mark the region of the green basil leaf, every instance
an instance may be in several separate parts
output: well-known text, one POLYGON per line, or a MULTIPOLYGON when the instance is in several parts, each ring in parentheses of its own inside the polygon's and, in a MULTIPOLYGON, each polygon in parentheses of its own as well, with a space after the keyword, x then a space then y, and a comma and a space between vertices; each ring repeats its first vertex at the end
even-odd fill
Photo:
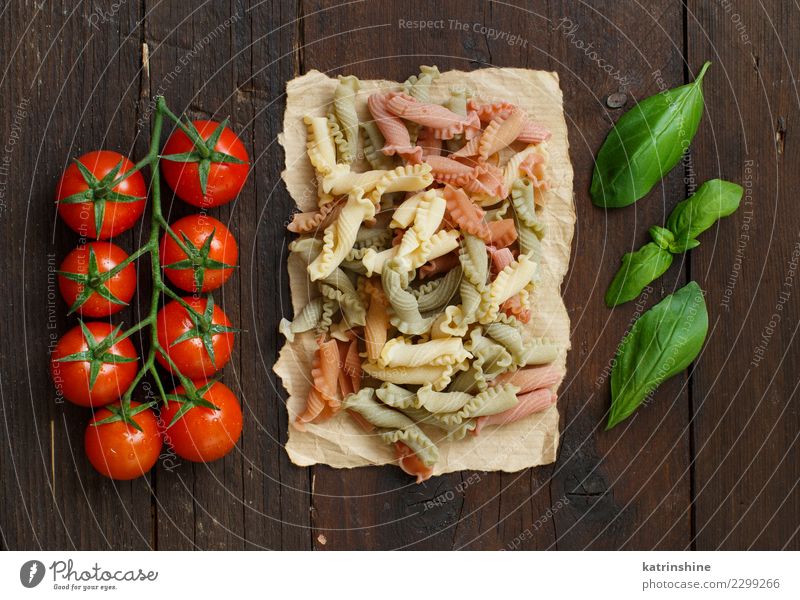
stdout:
POLYGON ((667 221, 667 227, 673 234, 675 241, 670 247, 673 252, 678 253, 697 246, 696 237, 714 225, 718 219, 728 216, 738 209, 743 193, 743 189, 740 185, 719 179, 704 182, 692 196, 676 205, 667 221))
POLYGON ((696 282, 691 282, 675 293, 667 297, 642 315, 634 324, 619 346, 611 376, 611 388, 612 404, 606 429, 610 429, 631 415, 647 396, 663 382, 687 368, 696 357, 703 345, 708 329, 708 316, 703 292, 696 282))
POLYGON ((659 226, 652 226, 648 231, 654 243, 662 249, 669 250, 674 243, 674 236, 670 230, 659 226))
POLYGON ((669 251, 659 247, 656 243, 650 242, 634 252, 628 253, 623 256, 621 265, 610 284, 605 296, 606 305, 610 308, 629 301, 635 299, 647 285, 662 275, 668 269, 672 262, 672 255, 669 251))
POLYGON ((702 89, 702 80, 710 63, 706 62, 693 83, 659 93, 640 102, 620 118, 607 137, 597 156, 590 191, 594 204, 601 207, 612 208, 628 206, 647 194, 658 181, 676 165, 694 137, 700 122, 704 105, 702 89))

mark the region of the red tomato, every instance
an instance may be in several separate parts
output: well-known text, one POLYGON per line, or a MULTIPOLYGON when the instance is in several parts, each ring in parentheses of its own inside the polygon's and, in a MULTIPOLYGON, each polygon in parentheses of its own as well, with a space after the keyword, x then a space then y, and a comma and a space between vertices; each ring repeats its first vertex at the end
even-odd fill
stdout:
POLYGON ((160 454, 163 445, 156 418, 153 411, 132 401, 130 405, 133 420, 141 430, 120 420, 98 425, 92 424, 114 416, 120 409, 118 405, 97 410, 86 429, 84 439, 85 451, 92 466, 102 475, 118 480, 128 480, 136 478, 148 472, 155 464, 160 454))
MULTIPOLYGON (((243 418, 240 405, 236 397, 228 387, 218 381, 209 385, 202 382, 194 382, 204 400, 214 405, 217 409, 200 405, 193 406, 172 424, 173 419, 184 403, 170 401, 161 410, 162 427, 166 427, 164 434, 165 441, 178 456, 193 462, 209 462, 221 458, 230 452, 240 437, 243 418)), ((180 386, 171 393, 182 396, 185 392, 184 386, 180 386)))
MULTIPOLYGON (((243 144, 237 135, 227 127, 224 127, 213 147, 204 146, 200 148, 180 129, 176 129, 169 137, 162 151, 163 156, 192 154, 186 162, 162 159, 161 164, 163 175, 168 184, 179 198, 192 205, 202 207, 215 207, 228 203, 238 195, 244 185, 249 169, 249 156, 243 144), (201 184, 200 168, 203 161, 208 168, 207 183, 204 194, 201 184), (236 162, 222 162, 232 156, 236 162)), ((222 124, 214 121, 198 120, 192 123, 202 139, 207 142, 222 124)))
POLYGON ((77 159, 87 169, 85 173, 74 163, 67 167, 57 187, 56 199, 58 203, 58 211, 69 227, 82 236, 99 239, 108 239, 132 227, 144 211, 146 194, 146 184, 140 172, 136 172, 114 187, 109 189, 109 185, 122 174, 133 168, 134 164, 128 159, 117 152, 103 150, 90 152, 77 159), (96 225, 97 217, 101 217, 102 222, 98 234, 96 225), (121 162, 121 169, 116 169, 121 162))
POLYGON ((136 289, 136 272, 133 263, 129 264, 120 271, 106 279, 102 275, 109 272, 130 256, 122 249, 113 243, 98 241, 79 246, 69 253, 62 263, 58 278, 61 295, 70 307, 70 312, 76 311, 83 316, 96 317, 103 317, 119 312, 131 301, 136 289))
POLYGON ((69 331, 58 342, 51 356, 51 372, 57 392, 73 403, 82 406, 102 406, 119 398, 128 388, 136 375, 138 356, 134 347, 129 338, 118 341, 105 349, 104 340, 116 330, 111 324, 102 322, 81 323, 69 331), (94 382, 90 382, 92 364, 96 365, 96 376, 94 382))
MULTIPOLYGON (((213 303, 213 299, 187 297, 183 300, 198 313, 199 317, 194 316, 176 301, 172 301, 159 311, 157 318, 157 334, 159 343, 183 375, 191 379, 206 379, 222 368, 230 359, 234 341, 233 329, 229 320, 223 311, 213 303), (213 355, 209 354, 209 347, 213 355)), ((156 356, 160 364, 171 372, 174 370, 160 352, 156 356)))
POLYGON ((205 292, 219 288, 233 274, 234 268, 218 268, 223 265, 236 265, 238 258, 238 248, 235 238, 223 223, 207 215, 200 214, 183 217, 170 226, 191 252, 189 256, 169 234, 165 233, 161 241, 160 253, 163 266, 174 265, 180 268, 165 268, 165 274, 174 285, 183 290, 191 292, 201 291, 205 292), (198 291, 198 281, 201 286, 198 291))

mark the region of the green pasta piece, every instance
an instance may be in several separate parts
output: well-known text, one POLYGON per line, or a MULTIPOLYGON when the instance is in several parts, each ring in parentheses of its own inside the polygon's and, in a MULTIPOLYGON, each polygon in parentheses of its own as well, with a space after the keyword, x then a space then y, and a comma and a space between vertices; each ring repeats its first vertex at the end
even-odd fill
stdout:
POLYGON ((426 425, 434 427, 445 432, 447 441, 457 441, 463 439, 469 433, 475 429, 476 423, 474 419, 466 419, 459 423, 450 424, 443 422, 434 415, 427 411, 420 408, 409 407, 401 410, 403 413, 419 425, 426 425))
POLYGON ((345 149, 340 157, 342 162, 349 164, 354 160, 357 154, 359 121, 356 109, 356 94, 360 88, 360 81, 355 76, 339 76, 339 83, 334 92, 333 110, 346 143, 345 149))
POLYGON ((406 262, 401 259, 391 259, 383 268, 381 277, 384 291, 386 295, 393 312, 390 321, 401 333, 412 335, 422 334, 429 329, 434 319, 423 317, 420 312, 417 300, 413 294, 405 289, 409 282, 409 274, 406 262))
POLYGON ((415 392, 389 382, 385 382, 381 387, 374 391, 380 400, 389 406, 399 409, 414 407, 417 403, 417 396, 415 392))
POLYGON ((373 120, 359 124, 362 135, 362 146, 365 158, 369 163, 372 169, 379 169, 390 170, 396 167, 396 163, 394 157, 385 155, 382 151, 385 141, 377 125, 373 120))
POLYGON ((510 202, 508 200, 504 200, 499 207, 486 211, 484 219, 488 222, 501 220, 506 217, 506 215, 510 206, 510 202))
POLYGON ((332 110, 327 113, 327 125, 332 139, 336 148, 337 158, 337 163, 351 164, 354 155, 351 155, 349 145, 342 131, 334 112, 332 110))
POLYGON ((435 416, 436 419, 447 425, 456 425, 461 423, 465 420, 482 416, 488 416, 501 413, 516 406, 518 400, 516 395, 520 388, 510 384, 503 384, 485 390, 474 396, 461 410, 451 413, 435 416))
MULTIPOLYGON (((449 98, 444 102, 444 106, 453 112, 462 116, 467 116, 467 100, 470 95, 466 87, 462 85, 451 86, 449 98)), ((462 134, 457 134, 451 139, 445 141, 445 145, 448 151, 455 152, 463 147, 465 141, 462 134)))
POLYGON ((322 240, 312 237, 304 237, 296 240, 289 244, 289 250, 293 253, 301 256, 309 263, 313 262, 322 250, 323 244, 322 240))
POLYGON ((342 404, 344 408, 356 412, 379 430, 378 434, 381 439, 387 443, 403 442, 413 451, 426 467, 432 467, 438 460, 439 452, 432 440, 406 415, 376 400, 373 388, 363 388, 358 392, 347 396, 342 404))
POLYGON ((319 281, 320 286, 320 290, 325 298, 338 301, 343 314, 350 325, 364 325, 366 321, 366 308, 349 277, 338 266, 329 276, 319 281))
POLYGON ((442 277, 425 284, 413 292, 417 298, 419 310, 423 312, 437 311, 450 304, 456 295, 461 281, 462 275, 461 268, 454 268, 442 277))
POLYGON ((545 232, 545 226, 537 214, 536 209, 534 195, 534 187, 528 178, 519 178, 512 183, 511 196, 511 201, 515 211, 523 224, 534 231, 540 239, 543 237, 545 232))
POLYGON ((519 366, 525 364, 527 353, 522 335, 518 327, 500 322, 495 322, 486 327, 486 335, 504 347, 512 356, 514 365, 519 366))
POLYGON ((338 301, 329 299, 323 297, 322 312, 318 323, 315 330, 318 335, 329 331, 333 323, 333 316, 338 312, 339 306, 338 301))
POLYGON ((294 320, 290 321, 286 319, 282 319, 279 325, 279 330, 286 338, 290 342, 294 341, 295 334, 309 331, 318 326, 323 314, 323 297, 318 297, 311 300, 294 320))
POLYGON ((421 66, 419 75, 409 77, 404 83, 403 86, 405 92, 421 102, 427 103, 430 102, 430 88, 432 83, 441 76, 437 66, 421 66))
POLYGON ((462 303, 463 318, 467 325, 476 321, 479 308, 484 301, 487 290, 486 282, 489 270, 485 243, 480 238, 464 233, 459 258, 461 264, 463 275, 460 285, 460 291, 462 303))

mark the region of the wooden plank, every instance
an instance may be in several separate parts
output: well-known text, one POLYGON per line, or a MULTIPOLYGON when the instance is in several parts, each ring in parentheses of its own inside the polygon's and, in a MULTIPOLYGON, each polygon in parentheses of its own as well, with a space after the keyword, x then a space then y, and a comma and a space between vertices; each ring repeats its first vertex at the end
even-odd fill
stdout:
POLYGON ((796 460, 800 427, 798 388, 800 381, 800 355, 795 351, 800 309, 796 296, 800 222, 794 195, 800 181, 797 169, 798 146, 790 130, 800 117, 794 71, 800 59, 800 37, 786 3, 732 4, 689 2, 688 32, 690 65, 695 70, 707 59, 714 62, 705 81, 706 115, 693 147, 699 181, 719 177, 744 184, 746 192, 738 212, 702 237, 702 245, 691 253, 692 275, 706 291, 712 329, 693 381, 695 467, 696 545, 698 549, 799 549, 800 505, 800 466, 796 460))
MULTIPOLYGON (((9 7, 11 14, 3 19, 4 56, 11 61, 5 97, 16 103, 28 100, 14 127, 19 139, 12 152, 4 228, 13 235, 2 236, 7 272, 15 272, 14 310, 4 317, 2 347, 4 378, 3 409, 8 447, 3 449, 3 530, 10 548, 98 548, 143 549, 153 545, 149 480, 114 484, 94 473, 83 453, 83 434, 90 411, 56 401, 48 367, 47 345, 51 334, 59 335, 77 324, 76 317, 69 318, 48 268, 54 269, 78 241, 77 235, 56 219, 53 201, 57 180, 70 158, 101 147, 129 153, 135 136, 135 121, 122 117, 136 113, 138 37, 135 33, 138 11, 135 6, 121 5, 118 10, 101 18, 91 7, 56 4, 39 7, 32 5, 9 7), (48 34, 19 36, 27 28, 48 34)), ((133 232, 114 241, 130 250, 133 232)), ((10 119, 3 132, 12 132, 10 119)), ((3 117, 14 119, 14 110, 3 117)), ((118 317, 130 318, 129 310, 118 317)))
POLYGON ((283 342, 276 329, 286 299, 278 297, 287 287, 285 222, 293 204, 280 179, 284 157, 276 138, 281 131, 285 97, 285 82, 296 74, 297 63, 294 49, 298 33, 296 18, 298 9, 295 2, 266 3, 253 1, 246 12, 251 28, 240 40, 248 63, 247 77, 242 76, 237 91, 250 110, 248 126, 252 137, 254 170, 251 174, 252 201, 244 208, 240 200, 237 209, 241 223, 240 257, 242 268, 241 286, 243 326, 249 333, 242 337, 241 381, 248 409, 245 430, 241 446, 245 455, 244 492, 247 548, 311 549, 310 520, 310 477, 308 471, 291 464, 284 450, 288 428, 284 389, 271 370, 283 342))
MULTIPOLYGON (((147 4, 146 39, 149 48, 150 98, 164 94, 171 109, 178 114, 184 112, 192 118, 221 120, 230 115, 232 128, 242 135, 243 140, 249 147, 250 140, 246 126, 250 118, 237 104, 236 92, 239 63, 234 55, 234 38, 249 26, 242 8, 223 3, 206 4, 202 7, 172 3, 147 4)), ((159 469, 156 474, 158 494, 158 548, 163 549, 244 549, 243 456, 238 449, 222 459, 208 464, 191 464, 176 457, 174 470, 159 469)), ((240 273, 236 273, 227 284, 214 293, 215 301, 238 327, 242 322, 240 273)), ((247 207, 256 204, 252 188, 248 188, 235 203, 208 210, 208 214, 228 225, 237 240, 242 238, 237 206, 247 207)), ((241 390, 235 374, 241 369, 243 335, 238 333, 232 359, 224 371, 224 381, 241 399, 241 390)), ((169 205, 170 192, 166 186, 165 212, 170 221, 201 211, 176 199, 169 205)))
POLYGON ((683 197, 683 173, 680 166, 633 207, 605 212, 592 206, 588 194, 594 158, 613 121, 640 99, 684 82, 681 58, 682 8, 674 2, 650 2, 637 6, 598 2, 549 14, 553 24, 548 48, 558 60, 571 128, 571 155, 575 171, 575 188, 578 219, 571 270, 563 288, 574 326, 568 374, 560 400, 564 415, 562 447, 550 494, 554 504, 568 502, 554 517, 558 549, 675 548, 684 546, 690 536, 689 485, 688 399, 683 376, 667 382, 635 417, 610 432, 603 431, 610 401, 608 376, 617 345, 636 316, 685 281, 682 264, 675 264, 644 299, 607 311, 602 298, 623 254, 645 242, 649 226, 661 223, 672 206, 683 197), (628 96, 624 109, 609 109, 606 98, 619 90, 628 96))

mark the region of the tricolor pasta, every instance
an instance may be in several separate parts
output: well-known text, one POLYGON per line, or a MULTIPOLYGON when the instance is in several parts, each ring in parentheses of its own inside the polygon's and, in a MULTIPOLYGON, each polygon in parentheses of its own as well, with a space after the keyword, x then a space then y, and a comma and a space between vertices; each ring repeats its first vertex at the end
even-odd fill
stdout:
POLYGON ((554 341, 532 335, 526 324, 537 311, 532 298, 542 266, 540 246, 546 233, 540 216, 548 183, 548 129, 520 108, 501 99, 476 98, 465 85, 452 86, 443 104, 431 102, 431 90, 441 75, 436 67, 425 67, 398 87, 370 92, 366 102, 370 119, 359 118, 360 82, 354 76, 340 77, 326 116, 305 115, 308 158, 316 173, 318 196, 317 209, 296 214, 287 228, 300 236, 289 246, 294 256, 303 259, 314 294, 292 321, 284 319, 279 328, 289 341, 312 331, 317 339, 310 375, 311 386, 304 409, 291 417, 297 430, 333 418, 352 418, 380 443, 393 444, 399 466, 422 481, 431 475, 439 454, 437 440, 460 440, 552 407, 563 372, 551 364, 559 355, 554 341))

